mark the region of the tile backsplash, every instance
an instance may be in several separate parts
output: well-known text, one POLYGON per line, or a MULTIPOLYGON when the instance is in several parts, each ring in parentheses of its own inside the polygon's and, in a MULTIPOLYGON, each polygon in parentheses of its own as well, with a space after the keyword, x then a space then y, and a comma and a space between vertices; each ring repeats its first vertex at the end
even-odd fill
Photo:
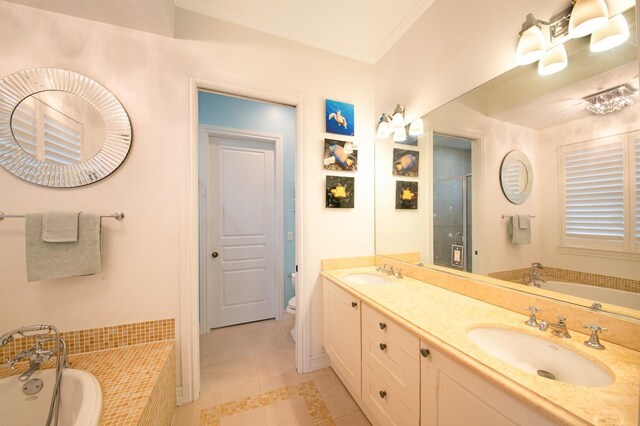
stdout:
MULTIPOLYGON (((546 266, 545 265, 544 274, 545 279, 550 280, 569 282, 595 286, 640 293, 640 280, 635 280, 596 274, 569 270, 546 266)), ((530 268, 525 268, 494 272, 487 274, 491 277, 520 284, 523 284, 523 277, 530 274, 530 268)))
MULTIPOLYGON (((67 345, 69 355, 90 352, 164 340, 170 340, 175 338, 175 318, 167 319, 89 329, 60 332, 67 345)), ((17 354, 34 346, 35 337, 16 338, 0 350, 0 362, 13 358, 17 354)))

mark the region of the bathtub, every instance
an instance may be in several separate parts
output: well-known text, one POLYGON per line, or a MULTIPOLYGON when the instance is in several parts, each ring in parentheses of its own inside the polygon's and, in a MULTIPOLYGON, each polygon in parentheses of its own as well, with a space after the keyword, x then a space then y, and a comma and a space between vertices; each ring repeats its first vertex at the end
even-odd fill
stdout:
POLYGON ((546 283, 540 282, 540 288, 565 294, 579 297, 603 304, 610 304, 640 310, 640 293, 636 293, 613 289, 582 284, 556 281, 548 281, 546 283))
MULTIPOLYGON (((55 383, 55 369, 37 370, 30 379, 38 379, 42 381, 42 389, 37 394, 29 396, 23 393, 23 388, 26 384, 19 381, 17 375, 0 379, 0 425, 23 426, 44 425, 48 415, 52 390, 55 383)), ((82 370, 72 369, 64 369, 62 375, 58 426, 98 426, 102 409, 102 393, 98 381, 92 374, 82 370)))

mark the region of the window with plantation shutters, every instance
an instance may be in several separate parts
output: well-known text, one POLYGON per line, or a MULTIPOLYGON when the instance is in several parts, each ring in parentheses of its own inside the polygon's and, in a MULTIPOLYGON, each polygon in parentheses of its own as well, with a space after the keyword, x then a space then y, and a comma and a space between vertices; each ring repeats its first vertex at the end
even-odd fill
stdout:
POLYGON ((627 251, 639 251, 640 231, 640 185, 640 138, 634 138, 628 134, 624 134, 602 139, 563 146, 560 149, 560 164, 562 224, 561 246, 589 248, 604 250, 627 251))

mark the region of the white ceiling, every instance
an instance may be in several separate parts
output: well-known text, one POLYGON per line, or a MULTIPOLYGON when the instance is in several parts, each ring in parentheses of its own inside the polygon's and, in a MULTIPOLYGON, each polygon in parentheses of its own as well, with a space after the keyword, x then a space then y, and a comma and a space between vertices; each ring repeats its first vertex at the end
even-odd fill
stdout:
POLYGON ((174 7, 173 0, 9 0, 7 1, 27 6, 105 23, 152 33, 173 37, 174 31, 174 7))
POLYGON ((325 0, 321 1, 305 0, 175 0, 175 6, 223 20, 353 58, 371 63, 376 63, 419 17, 433 4, 436 0, 325 0))
POLYGON ((321 1, 303 0, 82 0, 7 0, 15 3, 55 12, 167 36, 173 36, 174 12, 177 7, 274 35, 366 62, 376 63, 391 47, 436 0, 325 0, 321 1))

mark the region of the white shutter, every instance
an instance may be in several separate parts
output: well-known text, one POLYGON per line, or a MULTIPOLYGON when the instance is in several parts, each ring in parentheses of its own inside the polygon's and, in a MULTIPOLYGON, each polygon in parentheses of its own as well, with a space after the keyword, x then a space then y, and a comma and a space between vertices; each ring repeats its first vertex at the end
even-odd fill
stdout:
POLYGON ((19 108, 16 108, 11 118, 11 128, 15 138, 23 150, 35 158, 37 158, 37 133, 36 110, 33 105, 33 101, 25 100, 19 104, 19 108))
POLYGON ((52 111, 46 111, 44 115, 44 137, 45 161, 63 165, 70 165, 79 163, 81 160, 81 139, 82 135, 80 125, 71 121, 70 119, 65 120, 67 123, 53 117, 52 111))
POLYGON ((563 181, 563 219, 563 238, 590 240, 623 244, 625 223, 624 171, 625 158, 624 153, 624 143, 620 140, 607 139, 606 141, 590 142, 562 147, 562 160, 561 164, 563 181))

